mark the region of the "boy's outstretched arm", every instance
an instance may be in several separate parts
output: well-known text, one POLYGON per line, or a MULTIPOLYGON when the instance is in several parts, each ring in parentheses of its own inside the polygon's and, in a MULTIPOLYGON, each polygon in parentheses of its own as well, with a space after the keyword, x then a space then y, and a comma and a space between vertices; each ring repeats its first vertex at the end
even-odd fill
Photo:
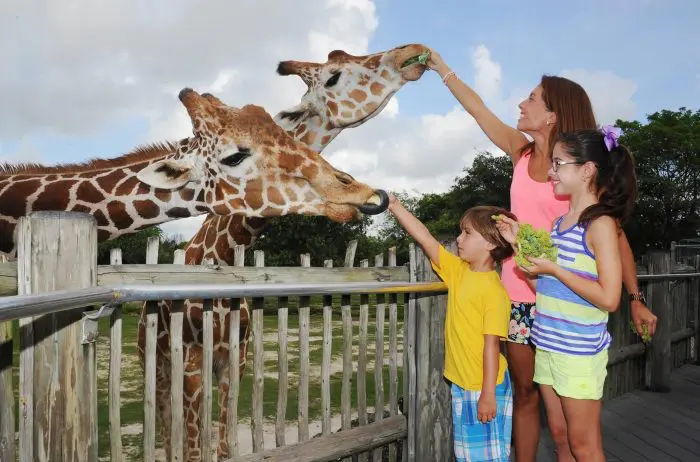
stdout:
POLYGON ((394 215, 399 222, 413 238, 422 248, 431 261, 439 265, 439 252, 440 244, 432 235, 422 222, 409 212, 393 194, 390 194, 388 210, 394 215))

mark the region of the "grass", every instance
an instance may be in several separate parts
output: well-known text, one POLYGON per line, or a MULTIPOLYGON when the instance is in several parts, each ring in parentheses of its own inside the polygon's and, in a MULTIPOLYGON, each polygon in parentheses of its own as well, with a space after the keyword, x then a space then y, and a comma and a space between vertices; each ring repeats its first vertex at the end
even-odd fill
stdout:
MULTIPOLYGON (((126 458, 140 459, 143 415, 143 373, 138 360, 136 343, 140 304, 128 304, 124 306, 122 328, 121 409, 122 443, 126 458)), ((263 328, 265 357, 264 366, 263 416, 267 424, 275 422, 278 394, 278 383, 277 298, 265 299, 263 328)), ((323 297, 310 297, 310 324, 309 359, 311 371, 309 385, 309 421, 321 420, 321 376, 323 321, 323 297)), ((109 454, 108 378, 109 356, 109 319, 105 318, 99 321, 100 336, 97 341, 99 455, 106 460, 109 454)), ((288 386, 287 407, 285 416, 288 421, 296 421, 298 413, 299 329, 298 297, 290 297, 288 305, 288 386)), ((342 381, 343 327, 339 296, 333 296, 331 365, 333 371, 330 384, 332 414, 340 414, 342 381)), ((376 338, 376 299, 372 295, 369 299, 366 388, 368 408, 373 408, 375 401, 375 386, 374 365, 376 338)), ((238 407, 239 422, 250 424, 252 405, 253 348, 251 340, 246 371, 241 380, 238 407)), ((353 368, 356 369, 359 345, 359 295, 353 295, 351 299, 353 327, 353 368)), ((402 353, 403 297, 399 295, 397 312, 398 324, 398 350, 400 358, 402 353)), ((384 359, 388 362, 389 332, 389 312, 387 303, 385 310, 384 333, 384 359)), ((18 393, 19 347, 15 340, 13 362, 16 397, 18 393)), ((384 385, 384 403, 388 408, 389 392, 389 368, 385 365, 382 369, 384 385)), ((352 411, 357 411, 357 376, 354 370, 351 380, 352 411)), ((216 383, 214 379, 213 402, 213 421, 219 420, 216 383)), ((400 363, 398 369, 398 395, 402 393, 402 376, 400 363)), ((14 339, 18 339, 18 323, 14 322, 14 339)))

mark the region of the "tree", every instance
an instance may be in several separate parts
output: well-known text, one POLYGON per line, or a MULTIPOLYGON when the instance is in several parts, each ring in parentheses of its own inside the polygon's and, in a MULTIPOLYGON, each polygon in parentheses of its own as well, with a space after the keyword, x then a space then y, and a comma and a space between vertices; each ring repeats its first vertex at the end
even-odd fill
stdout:
MULTIPOLYGON (((379 244, 366 236, 370 223, 370 217, 364 217, 361 221, 346 223, 337 223, 325 217, 292 215, 281 217, 276 217, 269 220, 266 229, 253 245, 251 250, 263 250, 266 254, 266 266, 298 266, 300 262, 300 254, 305 253, 311 254, 311 266, 322 266, 325 259, 333 259, 334 266, 340 266, 344 264, 345 252, 349 241, 358 239, 358 252, 355 259, 374 258, 366 252, 376 251, 379 244)), ((250 260, 245 263, 251 265, 253 252, 248 252, 250 260)))
POLYGON ((122 264, 144 264, 146 260, 146 253, 148 238, 157 236, 160 240, 158 262, 168 264, 173 263, 174 251, 179 248, 183 248, 187 243, 181 241, 178 236, 169 238, 165 238, 161 229, 155 225, 138 231, 132 234, 123 235, 111 240, 102 242, 98 246, 98 264, 102 265, 106 265, 110 263, 110 257, 111 249, 119 247, 122 251, 122 264))
POLYGON ((476 156, 471 166, 464 169, 465 174, 457 178, 449 193, 453 214, 461 216, 467 209, 479 205, 490 205, 503 207, 510 210, 510 188, 513 172, 512 160, 508 156, 500 155, 496 156, 485 150, 476 156))
POLYGON ((651 248, 669 249, 671 241, 697 236, 700 229, 700 111, 695 112, 681 107, 679 111, 662 110, 647 116, 648 123, 644 125, 636 120, 630 122, 618 120, 617 124, 623 131, 620 141, 629 148, 635 158, 638 187, 638 198, 635 212, 624 228, 636 256, 651 248))
MULTIPOLYGON (((455 182, 447 193, 432 193, 416 196, 410 196, 406 193, 394 193, 404 206, 426 225, 429 230, 438 240, 453 239, 459 234, 459 221, 468 208, 478 205, 494 205, 510 208, 509 192, 513 169, 511 159, 506 156, 496 156, 484 150, 476 156, 471 166, 463 168, 463 174, 455 178, 455 182)), ((379 232, 379 239, 386 241, 387 246, 397 245, 397 258, 399 265, 408 260, 408 245, 411 240, 403 228, 389 213, 379 232)))

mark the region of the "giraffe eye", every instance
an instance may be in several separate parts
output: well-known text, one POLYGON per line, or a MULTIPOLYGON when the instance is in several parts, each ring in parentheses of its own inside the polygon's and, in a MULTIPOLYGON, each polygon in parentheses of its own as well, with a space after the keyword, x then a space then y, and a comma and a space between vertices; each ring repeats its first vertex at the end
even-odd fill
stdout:
POLYGON ((236 153, 221 159, 221 163, 225 165, 230 167, 234 167, 238 165, 252 155, 248 149, 242 149, 236 153))
POLYGON ((337 84, 338 81, 341 75, 341 72, 336 72, 326 81, 325 86, 326 87, 331 87, 337 84))

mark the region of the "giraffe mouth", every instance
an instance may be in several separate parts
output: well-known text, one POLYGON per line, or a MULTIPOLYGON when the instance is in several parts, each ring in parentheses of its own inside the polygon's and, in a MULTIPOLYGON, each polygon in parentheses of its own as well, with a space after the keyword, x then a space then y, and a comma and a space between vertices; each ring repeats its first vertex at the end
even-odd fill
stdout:
POLYGON ((369 215, 376 215, 382 213, 387 210, 389 202, 389 198, 387 193, 379 188, 366 202, 357 208, 364 214, 369 215))

